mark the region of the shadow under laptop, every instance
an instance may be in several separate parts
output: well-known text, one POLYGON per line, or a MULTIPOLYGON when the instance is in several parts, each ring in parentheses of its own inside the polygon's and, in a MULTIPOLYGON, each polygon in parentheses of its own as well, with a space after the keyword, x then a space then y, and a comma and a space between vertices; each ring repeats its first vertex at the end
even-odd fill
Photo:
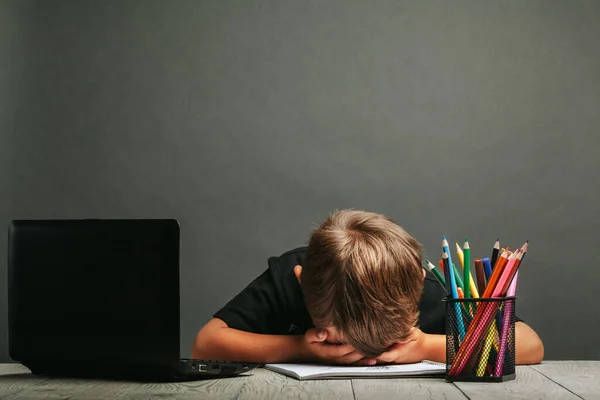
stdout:
POLYGON ((18 386, 29 386, 38 383, 64 382, 67 381, 75 382, 79 381, 112 383, 153 384, 184 383, 190 382, 216 380, 223 381, 233 381, 252 376, 252 371, 231 376, 208 376, 186 377, 173 377, 169 379, 162 378, 151 379, 148 377, 132 378, 134 377, 126 378, 117 376, 97 377, 69 375, 52 375, 36 374, 24 372, 11 373, 0 375, 0 387, 4 389, 9 389, 11 385, 18 386))

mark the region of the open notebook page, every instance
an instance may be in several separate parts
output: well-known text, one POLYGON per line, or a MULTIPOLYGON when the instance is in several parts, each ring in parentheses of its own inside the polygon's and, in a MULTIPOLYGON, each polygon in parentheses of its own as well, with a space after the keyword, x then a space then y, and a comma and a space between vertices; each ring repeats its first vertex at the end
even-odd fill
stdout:
POLYGON ((423 362, 411 364, 368 366, 332 366, 313 364, 266 364, 265 368, 302 380, 307 379, 324 379, 328 378, 373 377, 407 376, 430 375, 444 374, 446 371, 446 365, 442 363, 423 361, 423 362))

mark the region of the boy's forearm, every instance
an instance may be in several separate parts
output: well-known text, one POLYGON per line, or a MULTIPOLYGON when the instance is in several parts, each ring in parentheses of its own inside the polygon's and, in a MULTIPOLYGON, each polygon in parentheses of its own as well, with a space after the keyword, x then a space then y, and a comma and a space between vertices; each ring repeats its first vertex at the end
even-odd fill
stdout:
POLYGON ((425 341, 425 347, 423 359, 426 360, 444 363, 446 362, 446 335, 440 334, 426 334, 425 341))
POLYGON ((246 332, 230 328, 225 325, 209 327, 210 323, 198 333, 192 349, 192 357, 199 359, 211 359, 261 363, 296 362, 304 361, 305 356, 302 351, 301 342, 302 337, 295 335, 265 335, 246 332))

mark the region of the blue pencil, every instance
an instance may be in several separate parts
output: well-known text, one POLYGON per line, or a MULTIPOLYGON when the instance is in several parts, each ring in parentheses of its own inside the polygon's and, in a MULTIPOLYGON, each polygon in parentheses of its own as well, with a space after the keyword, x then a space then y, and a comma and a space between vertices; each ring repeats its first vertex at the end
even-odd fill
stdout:
MULTIPOLYGON (((451 293, 451 298, 457 299, 458 297, 456 286, 454 278, 454 274, 451 272, 451 268, 449 262, 449 254, 444 249, 442 256, 445 271, 449 271, 449 277, 451 293)), ((454 306, 455 312, 459 333, 460 341, 462 341, 465 335, 465 328, 462 314, 458 302, 453 302, 454 306)), ((447 241, 446 246, 447 248, 447 241)))
MULTIPOLYGON (((482 259, 484 270, 486 277, 486 282, 488 281, 493 272, 492 271, 491 263, 489 258, 486 257, 482 259)), ((501 314, 499 310, 496 315, 496 326, 498 330, 501 327, 503 322, 501 314)))
POLYGON ((485 257, 486 258, 482 258, 483 268, 484 266, 484 271, 486 278, 486 282, 488 282, 493 272, 492 271, 492 267, 489 258, 485 257))
MULTIPOLYGON (((447 256, 447 260, 450 267, 450 271, 451 271, 453 270, 451 269, 453 265, 449 248, 448 243, 445 236, 442 236, 442 246, 443 254, 444 252, 447 256)), ((450 272, 449 276, 450 280, 450 286, 452 298, 457 299, 458 295, 456 287, 456 281, 453 273, 451 272, 450 272)))

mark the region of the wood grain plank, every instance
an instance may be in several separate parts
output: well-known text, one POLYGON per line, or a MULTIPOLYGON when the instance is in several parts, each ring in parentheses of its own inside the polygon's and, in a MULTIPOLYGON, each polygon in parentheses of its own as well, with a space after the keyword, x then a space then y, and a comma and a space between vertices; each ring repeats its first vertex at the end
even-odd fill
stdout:
POLYGON ((237 377, 172 383, 148 383, 132 381, 92 380, 79 379, 51 378, 40 385, 25 389, 11 396, 5 400, 56 400, 60 399, 79 400, 89 400, 102 398, 117 399, 132 399, 136 400, 147 399, 209 399, 235 398, 240 391, 245 382, 251 375, 248 373, 237 377))
POLYGON ((91 395, 90 399, 95 398, 126 399, 140 400, 153 399, 161 400, 170 399, 223 399, 225 398, 232 399, 236 398, 247 380, 251 378, 253 371, 235 377, 214 379, 209 379, 186 382, 170 383, 148 383, 108 381, 90 390, 86 395, 91 395))
POLYGON ((326 400, 333 399, 353 399, 352 385, 350 380, 316 380, 302 381, 279 374, 275 372, 263 369, 257 369, 252 377, 247 380, 240 393, 238 399, 243 400, 286 399, 322 399, 326 400))
POLYGON ((36 400, 58 400, 67 399, 71 400, 80 399, 93 399, 86 394, 96 386, 100 385, 104 382, 101 380, 66 378, 51 377, 41 382, 24 388, 18 392, 2 400, 23 400, 27 399, 36 400))
POLYGON ((0 398, 8 400, 90 400, 100 398, 146 400, 185 399, 247 399, 284 398, 347 399, 355 396, 357 400, 368 399, 406 398, 411 399, 465 399, 463 392, 470 398, 503 399, 523 399, 593 399, 600 398, 600 361, 567 361, 557 362, 549 361, 535 366, 521 366, 517 368, 517 379, 504 383, 476 383, 458 382, 453 385, 441 379, 419 378, 335 380, 300 381, 268 370, 258 369, 237 377, 174 383, 150 383, 41 377, 30 374, 28 369, 18 364, 0 364, 0 398))
POLYGON ((22 365, 14 363, 16 364, 0 364, 0 399, 4 399, 17 393, 27 387, 33 386, 49 379, 48 377, 38 376, 31 374, 30 370, 22 365))
POLYGON ((356 400, 389 399, 393 398, 414 400, 431 399, 463 400, 468 399, 464 395, 456 386, 451 383, 446 382, 443 378, 391 378, 389 379, 353 379, 352 383, 356 400))
POLYGON ((600 361, 548 361, 538 365, 530 366, 535 370, 541 373, 550 379, 581 397, 585 399, 596 399, 600 398, 600 361))
POLYGON ((502 383, 455 382, 455 384, 464 394, 470 398, 475 399, 483 398, 492 400, 497 399, 522 399, 526 400, 537 399, 546 399, 577 400, 580 398, 548 379, 538 372, 527 366, 518 366, 516 371, 517 375, 515 380, 502 383))
POLYGON ((15 363, 2 363, 4 364, 0 364, 0 376, 3 375, 13 374, 30 373, 30 370, 21 364, 15 363))

